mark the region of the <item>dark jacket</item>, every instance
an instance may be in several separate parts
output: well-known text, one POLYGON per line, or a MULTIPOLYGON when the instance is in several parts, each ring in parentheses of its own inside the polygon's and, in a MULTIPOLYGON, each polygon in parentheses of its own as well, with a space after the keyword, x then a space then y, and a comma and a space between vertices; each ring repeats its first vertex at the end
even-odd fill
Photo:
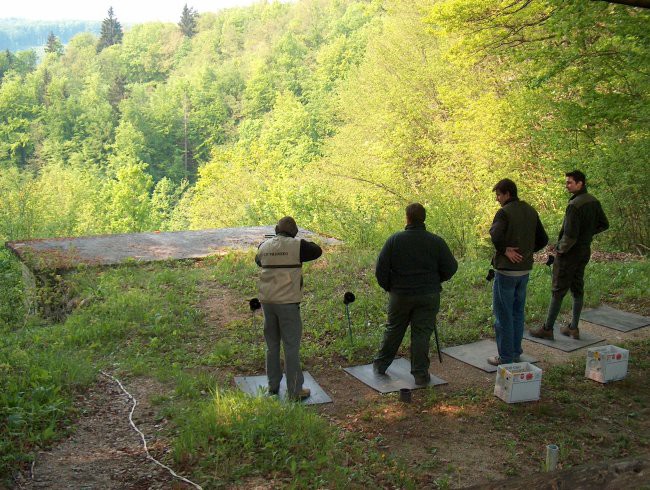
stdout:
POLYGON ((442 288, 441 283, 450 279, 456 273, 458 266, 457 262, 446 243, 441 237, 427 231, 424 224, 412 224, 406 226, 405 230, 394 234, 386 241, 378 257, 375 274, 379 284, 384 290, 405 295, 419 295, 440 292, 442 288))
POLYGON ((589 249, 594 235, 609 229, 609 224, 599 201, 584 189, 571 196, 565 214, 563 223, 559 234, 557 247, 558 253, 563 254, 568 252, 573 249, 589 249))
POLYGON ((533 253, 543 248, 548 242, 548 236, 536 211, 527 203, 516 198, 508 200, 496 214, 490 229, 490 235, 496 251, 492 262, 494 267, 498 270, 527 271, 532 269, 533 263, 533 253), (512 263, 505 254, 506 247, 515 247, 523 257, 522 261, 518 263, 512 263))

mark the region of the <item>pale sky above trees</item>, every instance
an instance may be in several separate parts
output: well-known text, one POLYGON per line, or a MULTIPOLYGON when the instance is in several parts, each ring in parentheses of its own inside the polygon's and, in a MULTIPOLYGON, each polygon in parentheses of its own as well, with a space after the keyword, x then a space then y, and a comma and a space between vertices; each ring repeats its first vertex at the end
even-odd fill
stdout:
POLYGON ((100 21, 105 18, 109 7, 113 7, 116 18, 122 23, 133 23, 153 21, 177 22, 180 17, 182 9, 185 3, 200 13, 210 11, 214 12, 224 8, 254 4, 260 0, 91 0, 61 0, 57 1, 47 0, 19 0, 21 1, 4 2, 0 8, 0 18, 9 18, 14 17, 35 20, 89 20, 100 21))

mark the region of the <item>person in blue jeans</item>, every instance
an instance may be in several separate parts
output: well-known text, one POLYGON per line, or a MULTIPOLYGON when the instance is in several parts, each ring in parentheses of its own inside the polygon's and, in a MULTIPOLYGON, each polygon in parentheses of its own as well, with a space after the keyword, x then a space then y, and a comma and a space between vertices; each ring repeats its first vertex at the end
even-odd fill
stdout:
POLYGON ((527 285, 533 264, 533 253, 548 245, 548 237, 537 212, 527 203, 518 198, 516 183, 509 179, 502 179, 492 188, 501 207, 495 216, 490 231, 490 236, 495 249, 492 265, 496 271, 493 286, 493 311, 496 319, 494 324, 498 355, 488 358, 488 364, 495 365, 518 362, 523 351, 521 346, 524 329, 525 306, 527 285))

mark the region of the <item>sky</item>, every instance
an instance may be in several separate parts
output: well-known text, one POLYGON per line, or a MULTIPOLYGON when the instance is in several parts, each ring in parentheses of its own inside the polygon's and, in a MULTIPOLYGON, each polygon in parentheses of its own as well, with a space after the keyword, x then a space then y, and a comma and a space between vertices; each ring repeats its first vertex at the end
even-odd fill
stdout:
POLYGON ((200 13, 205 12, 215 12, 227 7, 251 5, 260 0, 3 0, 0 9, 0 18, 22 18, 32 20, 81 20, 100 21, 106 18, 109 7, 113 7, 114 15, 120 23, 124 24, 154 21, 177 22, 186 3, 200 13))

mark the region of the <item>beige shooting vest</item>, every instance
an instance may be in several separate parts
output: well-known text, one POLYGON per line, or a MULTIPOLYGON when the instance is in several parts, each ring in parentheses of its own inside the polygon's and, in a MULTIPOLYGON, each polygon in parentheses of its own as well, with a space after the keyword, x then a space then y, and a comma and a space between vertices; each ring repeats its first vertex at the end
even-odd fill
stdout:
POLYGON ((262 243, 258 250, 257 257, 261 264, 262 270, 258 284, 259 292, 259 299, 261 303, 282 304, 299 303, 302 299, 302 265, 300 261, 300 239, 278 235, 262 243))

